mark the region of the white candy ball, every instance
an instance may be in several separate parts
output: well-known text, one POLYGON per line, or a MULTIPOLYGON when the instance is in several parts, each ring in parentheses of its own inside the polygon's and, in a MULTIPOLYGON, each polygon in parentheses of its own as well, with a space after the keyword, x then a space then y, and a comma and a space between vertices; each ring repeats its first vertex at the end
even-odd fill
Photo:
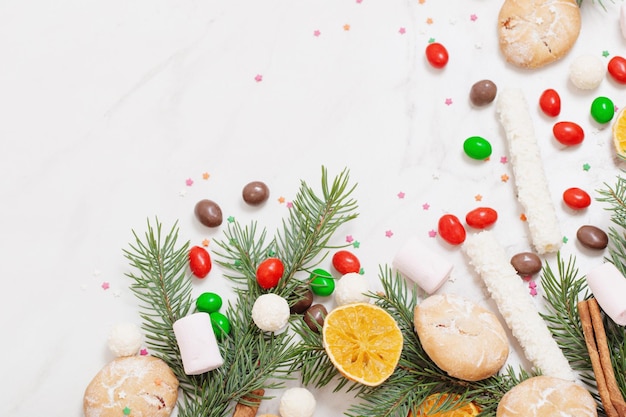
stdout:
POLYGON ((312 417, 315 411, 316 401, 312 393, 305 388, 297 388, 291 388, 286 390, 281 397, 280 402, 279 410, 281 417, 312 417))
POLYGON ((606 71, 605 65, 601 59, 594 55, 583 55, 574 59, 571 64, 569 76, 572 83, 580 89, 587 90, 595 89, 605 77, 606 71))
POLYGON ((369 285, 366 278, 358 273, 347 273, 340 278, 337 282, 334 294, 334 298, 337 306, 356 303, 369 303, 370 299, 366 294, 369 290, 369 285))
POLYGON ((290 310, 287 300, 273 293, 268 293, 258 297, 253 306, 252 311, 252 318, 254 322, 262 331, 269 332, 277 332, 285 328, 288 322, 290 315, 290 310))
POLYGON ((132 323, 121 323, 114 326, 109 333, 108 342, 108 347, 113 354, 119 357, 136 355, 141 346, 142 342, 142 333, 138 326, 132 323))

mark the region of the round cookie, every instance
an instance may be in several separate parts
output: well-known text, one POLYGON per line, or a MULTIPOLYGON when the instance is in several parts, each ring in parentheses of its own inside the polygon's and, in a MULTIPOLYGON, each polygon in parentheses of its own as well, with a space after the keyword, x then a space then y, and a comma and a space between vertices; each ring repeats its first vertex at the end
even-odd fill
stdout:
POLYGON ((498 18, 498 32, 500 48, 506 60, 513 65, 524 68, 539 68, 561 58, 571 49, 578 37, 581 26, 580 10, 575 0, 506 0, 501 7, 498 18))
POLYGON ((166 417, 170 415, 176 403, 179 383, 174 374, 165 362, 155 357, 149 356, 131 356, 117 358, 104 367, 93 379, 87 387, 84 394, 83 407, 85 417, 119 417, 129 414, 135 417, 166 417))
POLYGON ((452 294, 437 294, 427 298, 414 309, 414 323, 415 329, 424 350, 436 365, 453 377, 469 381, 477 381, 492 376, 497 373, 507 360, 509 351, 508 340, 504 329, 494 314, 486 309, 471 301, 452 294))
POLYGON ((503 396, 497 408, 496 417, 550 417, 554 416, 567 417, 597 417, 595 400, 587 390, 572 382, 558 378, 546 376, 538 376, 527 379, 513 388, 503 396))

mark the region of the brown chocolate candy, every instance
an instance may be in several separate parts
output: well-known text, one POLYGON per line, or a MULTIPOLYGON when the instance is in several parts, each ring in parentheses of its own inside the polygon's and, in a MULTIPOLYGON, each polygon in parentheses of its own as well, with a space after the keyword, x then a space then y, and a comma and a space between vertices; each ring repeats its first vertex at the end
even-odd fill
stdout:
POLYGON ((211 200, 203 199, 196 203, 194 211, 196 218, 204 225, 208 227, 217 227, 221 224, 223 220, 221 208, 218 204, 211 200))
POLYGON ((297 300, 290 308, 290 312, 293 314, 302 314, 312 305, 313 301, 313 293, 310 288, 302 286, 304 287, 297 288, 294 292, 295 297, 297 300))
POLYGON ((486 79, 477 82, 471 87, 470 94, 470 100, 474 106, 483 106, 490 103, 495 99, 497 92, 497 88, 495 84, 491 81, 486 79))
POLYGON ((584 246, 590 249, 600 250, 605 249, 608 245, 609 240, 607 235, 604 231, 597 227, 592 225, 584 225, 579 228, 576 235, 580 243, 584 246))
POLYGON ((321 328, 323 326, 325 317, 328 313, 324 305, 320 304, 315 304, 308 308, 304 315, 304 320, 307 325, 311 330, 315 332, 319 332, 318 324, 321 328))
POLYGON ((254 181, 249 183, 243 188, 242 193, 242 198, 247 204, 255 206, 264 203, 269 197, 269 189, 266 184, 260 181, 254 181))
POLYGON ((528 276, 533 275, 541 271, 542 266, 542 262, 538 255, 534 253, 530 252, 523 252, 515 255, 511 258, 510 262, 519 275, 524 276, 528 276))

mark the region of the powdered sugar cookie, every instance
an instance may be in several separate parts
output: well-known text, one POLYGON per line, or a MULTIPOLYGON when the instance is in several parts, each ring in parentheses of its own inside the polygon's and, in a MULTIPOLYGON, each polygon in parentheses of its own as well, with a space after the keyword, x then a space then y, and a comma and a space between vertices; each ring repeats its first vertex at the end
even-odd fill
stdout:
POLYGON ((523 68, 539 68, 561 58, 570 50, 577 39, 581 28, 580 10, 575 0, 506 0, 500 10, 498 20, 498 30, 500 47, 506 59, 510 63, 523 68))
POLYGON ((179 382, 167 364, 158 358, 149 356, 131 356, 117 358, 104 367, 89 384, 85 391, 83 405, 85 417, 118 417, 130 414, 135 417, 166 417, 171 414, 177 399, 179 382))

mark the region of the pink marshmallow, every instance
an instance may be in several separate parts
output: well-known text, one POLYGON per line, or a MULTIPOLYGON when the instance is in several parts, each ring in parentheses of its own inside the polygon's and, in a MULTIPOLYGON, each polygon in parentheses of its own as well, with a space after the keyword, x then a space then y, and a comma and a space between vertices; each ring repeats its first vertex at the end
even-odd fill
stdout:
POLYGON ((183 364, 184 370, 187 375, 198 375, 217 368, 223 364, 223 362, 212 326, 209 314, 202 312, 189 315, 178 320, 174 323, 173 328, 180 351, 183 364))
POLYGON ((604 312, 616 323, 622 326, 626 325, 626 279, 618 269, 611 263, 607 262, 589 271, 586 276, 587 283, 598 303, 604 312))
POLYGON ((392 265, 406 277, 413 281, 428 294, 434 293, 444 282, 449 276, 452 270, 453 265, 441 256, 420 242, 419 238, 411 237, 398 252, 392 261, 392 265))

